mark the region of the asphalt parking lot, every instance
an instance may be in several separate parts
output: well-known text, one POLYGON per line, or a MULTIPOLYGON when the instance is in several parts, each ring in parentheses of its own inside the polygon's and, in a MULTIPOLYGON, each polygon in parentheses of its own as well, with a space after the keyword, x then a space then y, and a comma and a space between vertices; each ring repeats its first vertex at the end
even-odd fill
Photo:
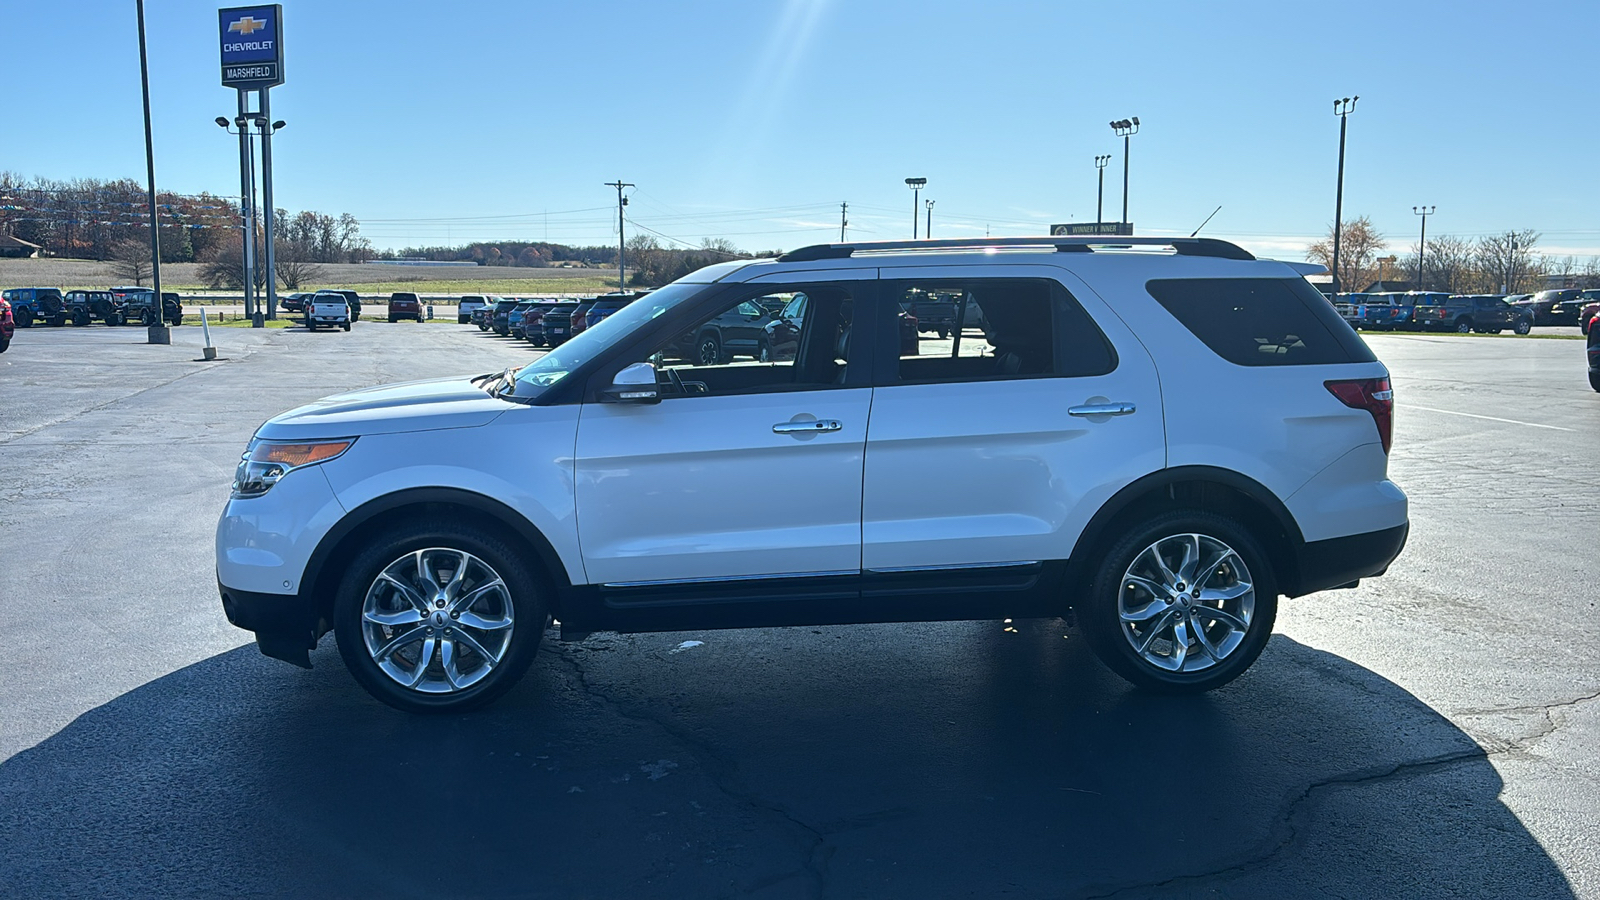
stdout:
POLYGON ((1274 637, 1257 666, 1225 689, 1191 700, 1144 696, 1100 668, 1071 626, 1058 619, 594 637, 582 644, 547 643, 523 684, 490 710, 448 718, 412 718, 376 703, 349 678, 327 637, 308 672, 265 658, 223 618, 213 578, 211 534, 244 442, 263 418, 319 396, 376 383, 500 368, 532 357, 529 347, 462 326, 360 323, 348 334, 213 328, 222 360, 199 363, 199 328, 176 328, 172 347, 145 346, 142 328, 29 329, 0 360, 0 809, 0 893, 26 896, 985 897, 1600 897, 1600 702, 1600 559, 1599 396, 1586 385, 1582 341, 1366 334, 1393 374, 1398 404, 1392 476, 1412 497, 1411 543, 1384 579, 1283 603, 1274 637))

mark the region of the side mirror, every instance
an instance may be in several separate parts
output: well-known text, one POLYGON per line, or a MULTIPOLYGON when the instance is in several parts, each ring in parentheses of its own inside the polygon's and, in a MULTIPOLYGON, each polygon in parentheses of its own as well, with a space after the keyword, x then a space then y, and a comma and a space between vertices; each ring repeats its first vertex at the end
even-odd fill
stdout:
POLYGON ((660 393, 656 369, 651 363, 642 362, 629 365, 617 373, 610 388, 602 392, 602 399, 609 402, 638 403, 656 403, 660 401, 660 393))

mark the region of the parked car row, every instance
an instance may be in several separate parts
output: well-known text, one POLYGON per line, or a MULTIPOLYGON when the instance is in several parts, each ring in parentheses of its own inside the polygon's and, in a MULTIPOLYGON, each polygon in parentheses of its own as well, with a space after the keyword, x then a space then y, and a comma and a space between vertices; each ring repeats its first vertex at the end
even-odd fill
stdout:
POLYGON ((476 305, 459 318, 462 324, 474 324, 482 331, 493 331, 499 335, 529 342, 537 347, 557 347, 649 292, 631 291, 580 299, 564 298, 506 298, 490 296, 483 297, 483 305, 476 305))
POLYGON ((1497 334, 1508 329, 1520 334, 1527 334, 1535 324, 1542 324, 1531 310, 1511 302, 1513 298, 1493 294, 1467 295, 1412 291, 1407 292, 1355 293, 1339 294, 1334 304, 1343 318, 1354 327, 1371 330, 1410 330, 1497 334))
POLYGON ((38 324, 60 327, 65 325, 84 326, 96 320, 110 325, 136 324, 153 325, 160 319, 174 326, 181 324, 183 312, 181 300, 176 293, 163 292, 160 313, 156 311, 155 293, 151 288, 122 286, 104 289, 62 291, 56 288, 20 288, 0 292, 0 298, 8 303, 16 327, 28 328, 38 324))

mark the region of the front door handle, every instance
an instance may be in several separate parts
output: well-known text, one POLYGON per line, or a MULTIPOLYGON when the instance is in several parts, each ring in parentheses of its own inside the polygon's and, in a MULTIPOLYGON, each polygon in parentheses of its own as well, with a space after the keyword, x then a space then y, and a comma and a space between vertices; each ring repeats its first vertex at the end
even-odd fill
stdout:
POLYGON ((1127 415, 1136 412, 1136 405, 1131 402, 1107 402, 1075 406, 1068 409, 1069 415, 1081 417, 1127 415))
POLYGON ((820 420, 778 423, 771 427, 774 434, 808 434, 834 432, 842 430, 843 426, 839 420, 827 419, 820 420))

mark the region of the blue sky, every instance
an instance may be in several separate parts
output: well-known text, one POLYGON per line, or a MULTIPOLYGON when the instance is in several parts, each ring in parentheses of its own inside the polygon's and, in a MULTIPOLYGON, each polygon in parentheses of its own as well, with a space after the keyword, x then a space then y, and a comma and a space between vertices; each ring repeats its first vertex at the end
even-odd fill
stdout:
MULTIPOLYGON (((613 179, 633 182, 630 219, 684 242, 723 236, 746 248, 786 248, 838 238, 839 201, 849 201, 852 238, 909 238, 912 198, 902 179, 927 176, 935 237, 1039 233, 1051 222, 1094 220, 1096 153, 1116 154, 1106 173, 1107 219, 1121 210, 1122 146, 1106 123, 1136 115, 1143 125, 1132 144, 1131 217, 1142 234, 1187 233, 1220 204, 1204 234, 1234 239, 1260 252, 1293 257, 1332 221, 1338 125, 1332 99, 1360 94, 1350 125, 1345 214, 1370 216, 1401 254, 1416 240, 1415 204, 1438 205, 1429 235, 1540 229, 1546 253, 1600 254, 1600 121, 1592 115, 1600 2, 1298 3, 867 2, 791 0, 692 3, 290 0, 284 4, 287 83, 273 92, 273 115, 290 123, 275 141, 277 205, 356 215, 377 247, 509 238, 604 244, 615 239, 613 179)), ((55 178, 143 176, 134 0, 5 1, 0 57, 7 60, 8 96, 0 107, 0 169, 55 178)), ((148 0, 158 184, 176 192, 237 192, 237 145, 211 119, 235 112, 235 94, 219 85, 215 3, 148 0)))

